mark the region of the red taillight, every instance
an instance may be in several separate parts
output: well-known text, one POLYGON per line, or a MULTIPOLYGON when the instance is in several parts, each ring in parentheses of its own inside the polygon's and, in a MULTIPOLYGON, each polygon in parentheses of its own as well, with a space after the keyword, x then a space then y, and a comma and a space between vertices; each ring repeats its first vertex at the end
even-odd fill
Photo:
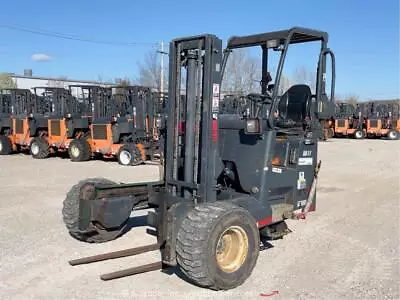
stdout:
POLYGON ((214 119, 212 122, 212 140, 215 144, 217 142, 218 138, 218 121, 214 119))
POLYGON ((180 121, 178 124, 178 133, 179 135, 183 135, 185 131, 185 121, 180 121))

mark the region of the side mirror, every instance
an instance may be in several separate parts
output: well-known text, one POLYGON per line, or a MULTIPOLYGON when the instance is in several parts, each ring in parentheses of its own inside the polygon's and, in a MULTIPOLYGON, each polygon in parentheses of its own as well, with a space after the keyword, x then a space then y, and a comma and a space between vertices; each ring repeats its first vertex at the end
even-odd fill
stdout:
POLYGON ((246 119, 245 135, 246 134, 261 134, 262 129, 261 127, 261 123, 259 119, 246 119))

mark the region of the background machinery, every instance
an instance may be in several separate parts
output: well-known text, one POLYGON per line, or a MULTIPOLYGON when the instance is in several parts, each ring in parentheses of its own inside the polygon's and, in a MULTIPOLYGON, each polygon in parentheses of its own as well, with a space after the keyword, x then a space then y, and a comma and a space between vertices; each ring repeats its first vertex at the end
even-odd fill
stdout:
POLYGON ((344 103, 340 103, 337 105, 337 109, 334 120, 334 133, 335 137, 353 137, 357 139, 361 139, 365 137, 365 128, 364 123, 362 118, 362 114, 358 106, 356 109, 352 104, 344 103))
POLYGON ((145 161, 147 157, 152 157, 157 148, 154 142, 155 121, 154 114, 154 98, 150 88, 136 86, 111 88, 106 88, 98 86, 70 86, 80 90, 81 99, 80 102, 86 103, 92 109, 88 117, 90 131, 88 135, 83 135, 70 143, 69 150, 69 154, 72 161, 85 161, 97 154, 107 157, 117 157, 120 164, 125 165, 138 165, 145 161))
POLYGON ((76 98, 71 95, 70 91, 63 88, 49 87, 35 87, 34 92, 36 96, 36 101, 39 101, 45 108, 43 114, 43 116, 47 122, 47 129, 43 131, 42 135, 33 139, 30 148, 32 157, 41 159, 46 158, 51 153, 62 152, 66 151, 72 139, 84 135, 88 130, 88 123, 87 118, 82 118, 79 105, 76 98))
POLYGON ((9 138, 11 133, 12 123, 11 115, 12 117, 11 94, 7 91, 0 90, 0 155, 10 154, 12 150, 12 144, 9 138))
POLYGON ((105 179, 87 179, 72 187, 64 202, 63 217, 70 234, 77 239, 88 242, 103 242, 114 239, 124 232, 132 209, 146 203, 155 210, 148 213, 147 222, 148 226, 155 228, 157 239, 155 244, 70 261, 74 265, 133 255, 159 249, 162 257, 161 261, 102 275, 103 281, 177 265, 189 280, 200 286, 218 290, 233 288, 243 283, 250 275, 256 264, 260 248, 260 235, 271 238, 281 237, 289 232, 284 220, 290 218, 304 218, 306 214, 316 209, 316 181, 320 165, 317 161, 318 135, 321 131, 320 121, 332 114, 330 105, 322 105, 334 99, 334 79, 332 83, 330 98, 325 93, 326 57, 330 56, 334 68, 333 54, 327 46, 328 33, 304 28, 293 28, 288 30, 231 38, 224 52, 222 48, 222 41, 214 35, 203 35, 178 39, 171 42, 169 53, 169 83, 167 129, 164 152, 165 160, 163 176, 159 182, 117 184, 105 179), (222 78, 229 53, 243 47, 256 47, 262 51, 262 88, 260 92, 247 95, 247 100, 253 103, 255 109, 245 114, 237 113, 220 113, 219 104, 222 78), (291 87, 281 96, 277 93, 288 48, 293 44, 303 43, 317 41, 321 44, 318 62, 316 95, 312 95, 309 85, 296 85, 291 87), (267 94, 268 55, 269 51, 278 51, 280 59, 274 83, 267 94))
POLYGON ((376 138, 383 137, 391 140, 395 140, 399 138, 400 133, 397 127, 397 123, 398 117, 396 119, 396 114, 398 115, 398 105, 394 104, 380 104, 372 102, 363 104, 359 104, 364 118, 364 124, 366 137, 371 138, 376 138))
POLYGON ((9 120, 6 115, 2 119, 2 133, 1 142, 2 154, 9 154, 13 151, 24 151, 30 149, 33 142, 47 135, 48 125, 45 115, 48 111, 50 107, 44 98, 31 93, 30 90, 22 89, 11 89, 2 91, 2 98, 6 100, 6 105, 8 105, 9 115, 9 120))

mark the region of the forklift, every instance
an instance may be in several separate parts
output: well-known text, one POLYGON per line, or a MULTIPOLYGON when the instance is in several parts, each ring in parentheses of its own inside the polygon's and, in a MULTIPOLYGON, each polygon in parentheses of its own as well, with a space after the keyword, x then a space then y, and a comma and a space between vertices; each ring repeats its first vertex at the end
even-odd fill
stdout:
POLYGON ((386 138, 390 140, 397 140, 399 137, 399 132, 396 127, 394 122, 392 122, 392 111, 389 111, 389 106, 386 104, 377 104, 373 102, 369 102, 366 106, 367 113, 365 119, 366 136, 369 138, 378 138, 382 137, 386 138))
MULTIPOLYGON (((389 121, 388 119, 389 125, 389 127, 393 130, 394 128, 397 132, 397 138, 399 138, 400 134, 400 104, 398 100, 397 102, 391 103, 388 104, 389 116, 389 121)), ((394 138, 396 137, 392 136, 393 139, 396 139, 394 138)))
POLYGON ((153 160, 159 149, 159 125, 157 121, 161 118, 161 107, 162 105, 159 93, 152 92, 151 88, 140 86, 128 86, 123 88, 119 88, 119 98, 123 99, 120 104, 119 116, 117 120, 117 125, 113 132, 113 137, 119 141, 120 147, 117 153, 117 157, 119 164, 126 166, 138 164, 147 160, 153 160))
POLYGON ((167 129, 164 151, 165 160, 163 175, 160 181, 140 183, 118 184, 106 179, 94 178, 81 181, 69 191, 63 203, 63 219, 71 236, 85 242, 104 242, 115 239, 126 231, 132 209, 147 203, 153 210, 148 213, 147 225, 155 229, 157 242, 153 244, 72 260, 71 266, 135 255, 156 250, 161 251, 161 260, 143 265, 102 275, 101 280, 109 280, 145 272, 178 266, 189 281, 199 286, 216 290, 229 290, 242 284, 251 274, 256 264, 260 250, 260 237, 281 238, 289 232, 285 219, 304 219, 308 213, 316 210, 316 188, 318 174, 321 164, 317 157, 319 128, 313 123, 333 114, 329 105, 320 105, 334 99, 335 76, 332 76, 330 97, 325 93, 326 57, 335 55, 328 47, 328 33, 296 26, 292 29, 246 36, 235 36, 230 38, 224 51, 220 39, 214 35, 208 34, 177 39, 170 42, 169 59, 169 84, 167 129), (229 54, 237 49, 253 47, 262 51, 262 79, 269 70, 268 57, 270 52, 275 51, 281 55, 273 86, 268 83, 272 80, 263 80, 260 92, 247 95, 247 99, 260 109, 244 114, 221 114, 219 108, 222 78, 229 54), (305 84, 293 85, 280 97, 278 89, 288 49, 293 44, 307 43, 318 41, 321 46, 318 61, 316 94, 312 95, 310 87, 305 84))
POLYGON ((12 150, 12 146, 11 141, 9 137, 11 133, 12 121, 11 117, 12 113, 11 102, 11 94, 5 90, 1 90, 0 93, 0 155, 5 155, 10 154, 12 150))
POLYGON ((362 139, 365 137, 365 133, 364 124, 362 120, 361 113, 358 105, 356 109, 353 105, 346 103, 338 103, 334 124, 334 133, 335 137, 352 137, 356 139, 362 139))
POLYGON ((2 154, 11 154, 12 151, 25 151, 30 149, 32 156, 36 158, 49 155, 45 150, 45 153, 38 151, 36 146, 44 140, 48 130, 48 124, 45 115, 48 112, 50 105, 45 98, 31 93, 31 91, 26 89, 8 89, 10 90, 3 91, 2 94, 7 94, 10 100, 11 108, 11 118, 10 122, 11 128, 3 129, 7 131, 8 136, 1 138, 3 146, 2 154), (32 144, 34 148, 32 153, 32 144))
POLYGON ((113 93, 113 87, 87 86, 70 86, 80 88, 81 99, 91 107, 91 113, 88 117, 90 124, 90 134, 73 140, 70 144, 68 150, 71 161, 85 161, 97 154, 106 157, 117 157, 119 163, 125 166, 129 166, 142 164, 152 153, 153 148, 152 137, 154 113, 147 113, 153 109, 152 102, 153 102, 151 89, 146 87, 136 86, 117 88, 118 93, 113 93))
POLYGON ((76 98, 72 97, 70 91, 63 88, 51 87, 34 87, 33 89, 35 94, 39 99, 43 99, 46 107, 44 116, 46 117, 48 124, 47 134, 40 139, 35 141, 31 146, 31 153, 34 158, 46 158, 49 153, 62 152, 66 152, 69 145, 74 138, 79 138, 89 131, 88 118, 82 118, 76 98), (42 153, 42 155, 37 155, 37 153, 42 153))
POLYGON ((86 108, 83 113, 81 118, 87 120, 89 129, 86 134, 77 137, 71 141, 68 147, 68 153, 71 161, 75 162, 86 161, 96 154, 107 155, 110 149, 105 149, 108 144, 107 134, 109 129, 109 126, 114 119, 116 114, 116 107, 112 101, 111 90, 112 89, 94 85, 70 85, 69 88, 72 95, 74 90, 76 93, 77 101, 83 105, 80 106, 86 108))

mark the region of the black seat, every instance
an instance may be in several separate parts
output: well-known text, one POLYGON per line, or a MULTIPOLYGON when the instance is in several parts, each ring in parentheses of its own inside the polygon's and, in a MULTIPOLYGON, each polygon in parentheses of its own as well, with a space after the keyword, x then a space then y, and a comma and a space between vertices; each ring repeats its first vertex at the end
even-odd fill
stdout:
POLYGON ((308 85, 302 85, 294 85, 287 90, 285 94, 281 98, 278 107, 278 120, 277 125, 280 127, 297 127, 302 126, 306 120, 310 115, 311 98, 312 96, 310 88, 308 85))

